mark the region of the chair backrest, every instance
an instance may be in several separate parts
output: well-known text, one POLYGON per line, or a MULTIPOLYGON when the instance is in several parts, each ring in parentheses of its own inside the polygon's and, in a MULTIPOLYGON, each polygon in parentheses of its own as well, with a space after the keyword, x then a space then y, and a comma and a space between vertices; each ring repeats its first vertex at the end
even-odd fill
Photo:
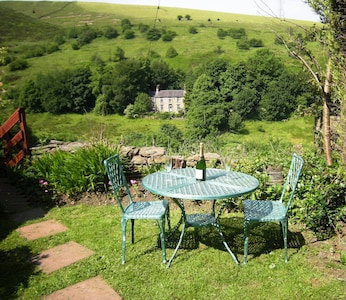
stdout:
POLYGON ((112 187, 115 199, 116 199, 123 213, 125 208, 124 207, 122 199, 122 192, 125 190, 131 204, 133 202, 131 194, 128 185, 123 169, 119 155, 115 155, 113 156, 108 158, 104 160, 104 163, 108 177, 112 185, 112 187))
POLYGON ((286 207, 286 214, 289 209, 295 192, 295 191, 301 172, 304 162, 304 161, 301 157, 296 154, 293 154, 289 171, 285 182, 284 185, 280 199, 282 202, 287 200, 286 207))

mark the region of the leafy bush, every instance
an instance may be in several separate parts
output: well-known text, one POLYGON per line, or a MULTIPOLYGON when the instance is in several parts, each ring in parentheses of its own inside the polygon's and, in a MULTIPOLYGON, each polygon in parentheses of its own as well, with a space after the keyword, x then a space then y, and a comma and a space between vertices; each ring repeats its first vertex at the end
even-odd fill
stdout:
POLYGON ((29 65, 27 60, 23 59, 18 59, 9 64, 9 70, 13 72, 14 71, 24 70, 24 69, 28 68, 29 65))
POLYGON ((178 54, 178 53, 174 47, 170 47, 167 49, 166 56, 168 58, 173 58, 177 56, 178 54))
POLYGON ((147 31, 146 36, 147 40, 152 41, 156 41, 160 39, 161 37, 161 33, 159 29, 155 28, 152 28, 147 31))
POLYGON ((246 32, 244 28, 232 28, 228 30, 228 34, 231 38, 236 39, 240 39, 244 37, 246 37, 246 32))
POLYGON ((47 190, 53 191, 55 195, 64 194, 72 197, 76 197, 83 192, 103 192, 107 190, 107 184, 108 182, 103 164, 103 160, 112 155, 116 154, 118 150, 113 147, 99 143, 86 148, 79 149, 75 153, 56 151, 54 153, 42 155, 33 161, 30 169, 35 171, 37 184, 41 186, 42 182, 47 182, 47 190))
POLYGON ((338 231, 338 224, 346 223, 346 189, 345 180, 346 174, 344 168, 338 166, 337 164, 331 167, 326 167, 325 162, 323 157, 314 153, 305 154, 305 163, 304 168, 297 193, 297 198, 301 200, 294 202, 295 206, 293 211, 296 218, 303 222, 307 227, 315 233, 318 239, 323 239, 328 238, 333 235, 338 231))
POLYGON ((196 27, 192 26, 190 26, 188 30, 189 33, 192 34, 197 34, 198 32, 196 27))

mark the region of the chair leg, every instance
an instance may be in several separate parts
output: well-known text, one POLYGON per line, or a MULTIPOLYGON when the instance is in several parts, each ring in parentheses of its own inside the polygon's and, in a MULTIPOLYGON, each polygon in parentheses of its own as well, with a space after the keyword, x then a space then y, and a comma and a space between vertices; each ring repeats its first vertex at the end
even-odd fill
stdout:
POLYGON ((167 219, 168 229, 169 233, 171 231, 171 227, 170 214, 170 210, 169 206, 167 206, 166 219, 167 219))
POLYGON ((285 258, 285 262, 288 262, 288 257, 287 240, 288 225, 288 221, 287 219, 281 222, 282 227, 283 239, 284 244, 285 258))
POLYGON ((126 231, 127 219, 122 219, 121 223, 122 231, 122 264, 125 264, 125 260, 126 244, 126 231))
POLYGON ((134 243, 134 226, 135 220, 133 219, 131 219, 131 241, 133 245, 134 243))
POLYGON ((165 238, 165 218, 161 218, 163 219, 158 220, 158 223, 160 231, 160 236, 162 252, 162 257, 163 263, 166 263, 166 255, 165 238))
POLYGON ((249 235, 250 227, 250 222, 245 220, 244 221, 244 264, 248 263, 247 262, 248 246, 249 235))

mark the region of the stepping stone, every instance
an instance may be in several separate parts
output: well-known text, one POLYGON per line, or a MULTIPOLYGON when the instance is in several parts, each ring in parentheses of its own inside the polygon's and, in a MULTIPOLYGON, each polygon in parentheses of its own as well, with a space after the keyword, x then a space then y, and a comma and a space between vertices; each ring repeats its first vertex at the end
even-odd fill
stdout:
POLYGON ((89 299, 96 300, 121 300, 121 297, 99 276, 92 278, 87 280, 73 285, 61 290, 59 290, 43 298, 43 299, 48 300, 63 300, 67 299, 80 300, 85 300, 89 299))
POLYGON ((32 258, 32 262, 38 266, 43 272, 48 274, 71 264, 80 260, 88 257, 94 254, 94 251, 88 249, 77 243, 73 241, 69 242, 44 251, 38 255, 37 255, 32 258))
POLYGON ((57 233, 66 231, 68 228, 63 225, 55 220, 47 220, 49 221, 44 221, 42 222, 29 225, 17 229, 21 236, 29 240, 32 240, 52 235, 57 234, 57 233))

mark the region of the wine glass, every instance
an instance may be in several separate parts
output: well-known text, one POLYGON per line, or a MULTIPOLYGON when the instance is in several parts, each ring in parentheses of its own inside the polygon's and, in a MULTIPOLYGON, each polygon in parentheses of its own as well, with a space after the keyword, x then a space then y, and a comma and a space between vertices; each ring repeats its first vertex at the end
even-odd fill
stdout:
POLYGON ((169 173, 172 169, 172 157, 168 156, 165 156, 165 167, 167 172, 169 173))
POLYGON ((231 163, 231 158, 227 155, 222 157, 222 162, 227 173, 228 172, 230 171, 231 163))

